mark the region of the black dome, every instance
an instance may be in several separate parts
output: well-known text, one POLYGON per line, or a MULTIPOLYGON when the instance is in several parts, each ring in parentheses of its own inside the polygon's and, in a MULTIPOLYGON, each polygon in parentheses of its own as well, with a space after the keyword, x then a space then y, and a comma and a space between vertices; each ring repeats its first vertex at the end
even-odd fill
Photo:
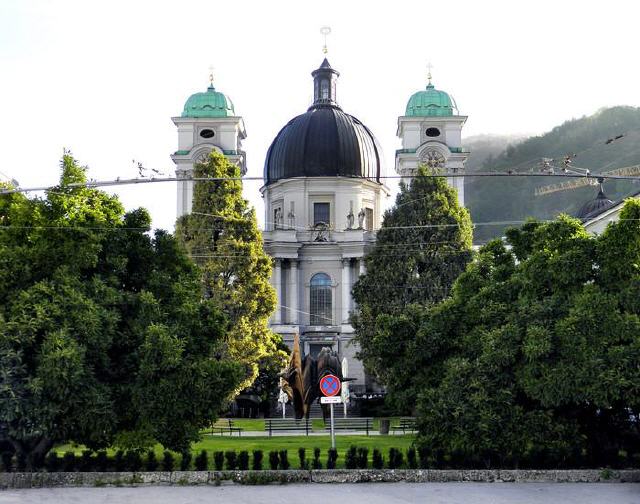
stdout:
POLYGON ((315 88, 314 103, 307 112, 292 119, 278 134, 272 143, 267 153, 264 170, 265 185, 284 179, 296 177, 311 177, 340 176, 365 178, 379 182, 382 168, 382 158, 380 146, 370 130, 356 118, 342 111, 335 102, 335 79, 337 72, 333 70, 325 59, 320 68, 313 72, 315 88))
POLYGON ((604 192, 602 185, 602 179, 599 179, 600 186, 596 198, 584 204, 576 216, 578 218, 585 221, 595 217, 615 205, 612 200, 608 199, 604 192))

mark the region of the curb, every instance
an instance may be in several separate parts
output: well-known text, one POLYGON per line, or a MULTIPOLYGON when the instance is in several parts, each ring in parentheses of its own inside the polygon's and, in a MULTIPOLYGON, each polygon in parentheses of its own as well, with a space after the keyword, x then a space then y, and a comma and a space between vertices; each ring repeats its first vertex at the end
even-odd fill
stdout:
POLYGON ((250 485, 301 483, 339 483, 404 482, 416 483, 451 482, 504 482, 523 483, 527 482, 562 483, 640 483, 640 470, 437 470, 298 470, 222 471, 128 472, 70 472, 0 473, 0 489, 48 488, 65 487, 141 486, 178 486, 235 484, 250 485))

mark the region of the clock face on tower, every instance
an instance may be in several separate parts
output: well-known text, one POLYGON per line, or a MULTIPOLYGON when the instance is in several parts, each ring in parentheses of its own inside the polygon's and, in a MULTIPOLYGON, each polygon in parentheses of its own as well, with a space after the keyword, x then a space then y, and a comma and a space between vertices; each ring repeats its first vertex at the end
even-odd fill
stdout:
POLYGON ((423 153, 421 157, 421 161, 428 166, 433 169, 440 169, 444 168, 446 160, 444 156, 441 152, 436 149, 428 149, 423 153))
POLYGON ((198 156, 195 161, 197 162, 195 163, 204 163, 208 162, 210 152, 204 152, 198 156))

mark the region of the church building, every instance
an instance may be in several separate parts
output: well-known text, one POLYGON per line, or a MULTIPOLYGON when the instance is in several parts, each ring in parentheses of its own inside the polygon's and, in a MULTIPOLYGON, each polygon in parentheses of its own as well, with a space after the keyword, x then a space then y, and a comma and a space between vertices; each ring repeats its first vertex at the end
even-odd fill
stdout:
MULTIPOLYGON (((374 243, 390 193, 381 147, 373 133, 359 120, 342 109, 337 98, 339 72, 333 68, 325 58, 319 68, 312 72, 313 101, 307 111, 293 118, 278 132, 266 154, 264 166, 264 184, 261 190, 265 208, 265 227, 263 234, 266 252, 274 259, 272 283, 277 293, 278 307, 271 320, 271 329, 282 335, 285 342, 291 346, 295 334, 299 334, 303 354, 317 355, 322 347, 329 346, 349 361, 349 376, 356 379, 350 386, 354 392, 366 392, 373 386, 356 356, 358 349, 353 341, 354 331, 349 321, 350 314, 355 308, 351 290, 358 277, 365 272, 365 256, 374 243)), ((397 134, 403 147, 395 152, 395 170, 404 183, 409 183, 420 163, 457 175, 447 180, 458 192, 460 202, 464 203, 464 166, 468 153, 461 145, 461 131, 467 117, 459 115, 453 97, 434 88, 430 74, 428 86, 410 97, 404 115, 398 118, 397 134)), ((186 102, 182 115, 172 118, 178 129, 178 150, 172 157, 178 178, 186 179, 178 183, 178 216, 190 212, 194 181, 189 181, 194 165, 212 150, 218 151, 240 166, 243 176, 246 172, 246 157, 241 142, 246 136, 242 117, 237 116, 232 101, 211 85, 206 92, 193 94, 186 102)))

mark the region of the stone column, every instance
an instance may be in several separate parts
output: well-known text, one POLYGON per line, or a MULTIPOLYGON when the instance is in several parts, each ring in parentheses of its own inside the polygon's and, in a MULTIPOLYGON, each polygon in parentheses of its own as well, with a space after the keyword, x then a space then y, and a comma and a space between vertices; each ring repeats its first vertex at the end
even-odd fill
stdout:
POLYGON ((344 258, 342 261, 342 310, 341 321, 348 324, 350 301, 350 259, 344 258))
POLYGON ((273 281, 274 287, 276 291, 277 301, 277 305, 276 310, 274 314, 273 320, 274 324, 281 324, 281 315, 282 293, 282 280, 281 259, 275 257, 275 264, 273 272, 273 281))
POLYGON ((290 259, 290 280, 289 299, 288 303, 289 309, 289 323, 294 324, 298 324, 299 317, 298 316, 298 298, 299 294, 298 289, 298 263, 297 259, 290 259))

